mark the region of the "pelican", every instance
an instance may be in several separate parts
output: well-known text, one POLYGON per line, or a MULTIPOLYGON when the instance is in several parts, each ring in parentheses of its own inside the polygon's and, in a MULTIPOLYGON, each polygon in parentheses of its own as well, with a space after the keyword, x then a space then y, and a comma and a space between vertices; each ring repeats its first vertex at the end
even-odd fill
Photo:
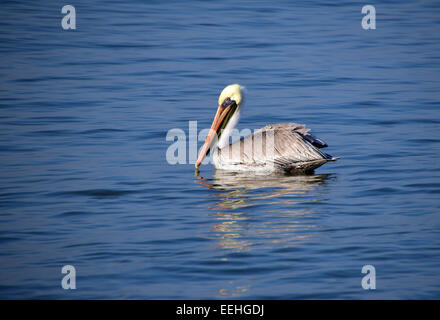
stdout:
POLYGON ((291 123, 270 124, 229 145, 229 139, 233 130, 239 121, 241 109, 245 101, 245 88, 235 83, 224 88, 219 97, 217 111, 205 142, 200 152, 195 166, 197 170, 206 156, 211 150, 213 163, 216 169, 235 171, 248 171, 268 173, 311 173, 317 168, 329 161, 336 161, 337 158, 323 152, 319 149, 326 148, 327 144, 309 133, 310 129, 301 124, 291 123))

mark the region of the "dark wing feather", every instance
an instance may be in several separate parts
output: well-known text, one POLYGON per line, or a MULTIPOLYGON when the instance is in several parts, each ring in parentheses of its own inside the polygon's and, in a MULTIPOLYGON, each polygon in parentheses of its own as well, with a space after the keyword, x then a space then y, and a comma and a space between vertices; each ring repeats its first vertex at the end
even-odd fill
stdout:
POLYGON ((326 143, 322 140, 310 134, 306 134, 308 135, 304 135, 304 138, 313 145, 318 148, 324 148, 328 147, 327 143, 326 143))

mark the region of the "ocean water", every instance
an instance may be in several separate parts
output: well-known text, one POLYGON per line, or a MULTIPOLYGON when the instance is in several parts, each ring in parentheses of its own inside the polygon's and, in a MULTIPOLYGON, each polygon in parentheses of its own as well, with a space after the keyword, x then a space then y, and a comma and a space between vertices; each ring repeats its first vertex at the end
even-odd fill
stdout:
POLYGON ((375 3, 377 18, 375 30, 363 30, 361 25, 363 1, 282 1, 275 3, 263 1, 75 1, 71 3, 57 2, 3 1, 0 13, 0 299, 186 299, 440 299, 440 130, 440 3, 433 1, 375 3), (270 123, 291 122, 304 123, 330 146, 325 151, 342 159, 325 165, 309 176, 258 176, 215 171, 212 165, 203 165, 196 175, 193 163, 171 165, 165 155, 172 142, 166 140, 167 131, 176 128, 188 133, 189 121, 197 121, 199 131, 209 127, 217 106, 217 97, 224 85, 239 82, 249 91, 238 128, 256 129, 270 123), (61 7, 68 3, 76 7, 76 30, 61 29, 61 7), (364 264, 376 267, 376 290, 364 290, 361 285, 364 264), (63 265, 73 265, 76 270, 76 290, 62 290, 63 265))

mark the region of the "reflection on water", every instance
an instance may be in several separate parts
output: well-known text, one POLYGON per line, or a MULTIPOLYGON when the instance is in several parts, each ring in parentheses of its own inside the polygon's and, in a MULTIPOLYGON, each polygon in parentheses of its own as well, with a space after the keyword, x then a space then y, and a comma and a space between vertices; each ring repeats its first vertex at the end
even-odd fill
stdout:
POLYGON ((266 176, 249 173, 240 173, 216 170, 211 180, 198 176, 196 181, 204 187, 216 191, 211 194, 214 198, 213 205, 209 209, 213 211, 211 215, 217 219, 211 231, 219 240, 218 245, 223 248, 241 251, 250 250, 255 247, 293 247, 296 243, 308 240, 316 226, 310 216, 314 213, 313 208, 309 204, 326 200, 324 186, 327 181, 335 178, 328 174, 295 176, 281 175, 274 175, 266 176), (313 192, 313 198, 309 195, 313 192))

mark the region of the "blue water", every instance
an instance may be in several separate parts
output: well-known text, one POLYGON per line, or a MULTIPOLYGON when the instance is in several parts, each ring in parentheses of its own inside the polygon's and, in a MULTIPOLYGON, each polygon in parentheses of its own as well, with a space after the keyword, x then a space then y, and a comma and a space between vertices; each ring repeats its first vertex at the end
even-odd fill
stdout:
POLYGON ((0 18, 0 298, 48 298, 65 299, 94 298, 179 299, 183 298, 274 299, 322 298, 327 299, 440 298, 440 112, 440 5, 435 1, 375 3, 377 15, 376 29, 366 31, 361 28, 361 7, 369 3, 353 1, 281 1, 276 3, 259 1, 96 1, 76 0, 71 3, 60 2, 2 1, 0 18), (203 165, 197 177, 192 163, 169 165, 165 156, 171 141, 166 141, 167 131, 176 127, 188 133, 188 121, 198 120, 198 130, 209 127, 217 106, 217 97, 224 85, 237 82, 247 87, 248 94, 239 128, 255 129, 270 123, 293 121, 306 124, 329 145, 327 152, 342 159, 321 167, 311 176, 268 176, 237 175, 214 171, 212 165, 203 165), (76 31, 61 29, 61 6, 72 3, 76 9, 76 31), (62 290, 62 266, 70 264, 76 268, 76 290, 62 290), (370 264, 376 268, 376 290, 363 290, 361 267, 370 264))

